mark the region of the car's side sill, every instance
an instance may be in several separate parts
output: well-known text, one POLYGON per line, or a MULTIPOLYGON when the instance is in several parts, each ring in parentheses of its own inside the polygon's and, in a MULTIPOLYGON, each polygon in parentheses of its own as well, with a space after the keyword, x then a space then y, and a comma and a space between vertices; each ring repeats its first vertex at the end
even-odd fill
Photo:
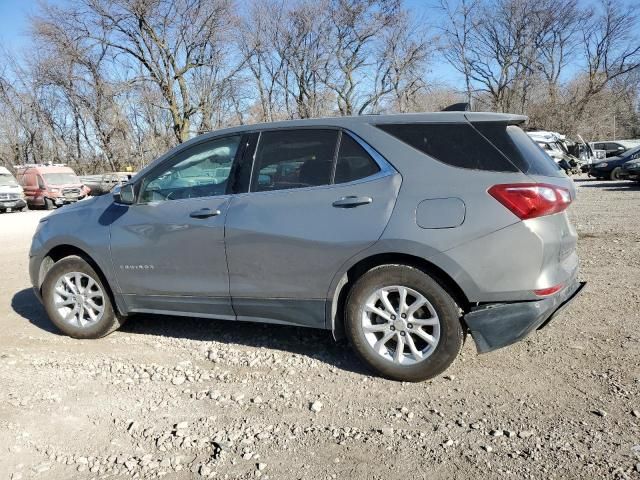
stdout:
POLYGON ((152 313, 187 316, 210 318, 217 318, 235 320, 235 314, 231 306, 231 299, 228 297, 207 297, 185 296, 151 295, 135 295, 127 294, 122 296, 127 304, 127 311, 130 313, 152 313))
POLYGON ((235 297, 231 299, 227 297, 193 297, 185 296, 175 297, 159 295, 121 295, 127 306, 127 314, 141 313, 205 318, 227 320, 235 320, 306 327, 322 329, 326 329, 326 301, 322 299, 253 298, 235 297))
POLYGON ((239 320, 292 325, 322 329, 326 328, 325 315, 326 300, 320 299, 285 299, 253 298, 233 297, 233 308, 239 320))
POLYGON ((137 309, 132 309, 129 311, 131 314, 135 313, 152 314, 172 316, 177 316, 197 318, 203 318, 224 320, 231 321, 236 320, 235 316, 229 315, 199 313, 185 312, 169 310, 148 309, 144 308, 137 309))

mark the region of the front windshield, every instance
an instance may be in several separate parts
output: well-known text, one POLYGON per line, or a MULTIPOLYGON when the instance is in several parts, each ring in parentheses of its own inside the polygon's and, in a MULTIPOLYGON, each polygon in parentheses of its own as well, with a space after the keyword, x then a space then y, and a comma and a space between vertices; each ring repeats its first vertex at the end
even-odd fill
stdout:
POLYGON ((8 174, 0 174, 0 186, 16 186, 18 185, 15 179, 12 175, 8 174))
POLYGON ((625 159, 630 160, 640 158, 640 146, 637 147, 632 149, 625 152, 620 156, 625 159))
POLYGON ((74 184, 76 185, 81 183, 79 179, 75 174, 71 173, 46 173, 42 175, 46 181, 48 185, 65 185, 74 184))

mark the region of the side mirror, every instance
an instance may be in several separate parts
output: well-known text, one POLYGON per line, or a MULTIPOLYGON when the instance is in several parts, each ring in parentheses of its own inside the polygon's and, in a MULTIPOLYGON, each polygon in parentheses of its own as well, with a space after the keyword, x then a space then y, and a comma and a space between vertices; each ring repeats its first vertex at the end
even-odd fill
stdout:
POLYGON ((134 186, 131 184, 125 184, 120 187, 116 187, 113 192, 113 196, 115 203, 123 205, 131 205, 135 203, 135 195, 134 186))

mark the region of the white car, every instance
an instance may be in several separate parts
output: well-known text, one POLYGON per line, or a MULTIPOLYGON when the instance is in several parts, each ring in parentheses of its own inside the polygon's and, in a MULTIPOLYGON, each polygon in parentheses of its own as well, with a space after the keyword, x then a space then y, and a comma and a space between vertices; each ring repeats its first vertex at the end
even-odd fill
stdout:
POLYGON ((0 211, 5 212, 5 211, 20 210, 24 211, 27 210, 27 206, 23 190, 15 178, 7 168, 0 166, 0 211))

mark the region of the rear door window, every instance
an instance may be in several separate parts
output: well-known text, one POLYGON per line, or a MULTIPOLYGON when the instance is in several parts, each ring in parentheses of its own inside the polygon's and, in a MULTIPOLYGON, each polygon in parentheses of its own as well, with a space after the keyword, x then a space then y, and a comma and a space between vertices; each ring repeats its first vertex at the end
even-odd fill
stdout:
POLYGON ((326 185, 330 184, 339 133, 337 130, 319 129, 297 129, 295 130, 279 130, 262 132, 256 151, 252 191, 270 191, 326 185))
POLYGON ((334 183, 344 183, 362 179, 380 172, 380 168, 377 164, 361 145, 348 134, 342 133, 340 147, 337 160, 334 183))

